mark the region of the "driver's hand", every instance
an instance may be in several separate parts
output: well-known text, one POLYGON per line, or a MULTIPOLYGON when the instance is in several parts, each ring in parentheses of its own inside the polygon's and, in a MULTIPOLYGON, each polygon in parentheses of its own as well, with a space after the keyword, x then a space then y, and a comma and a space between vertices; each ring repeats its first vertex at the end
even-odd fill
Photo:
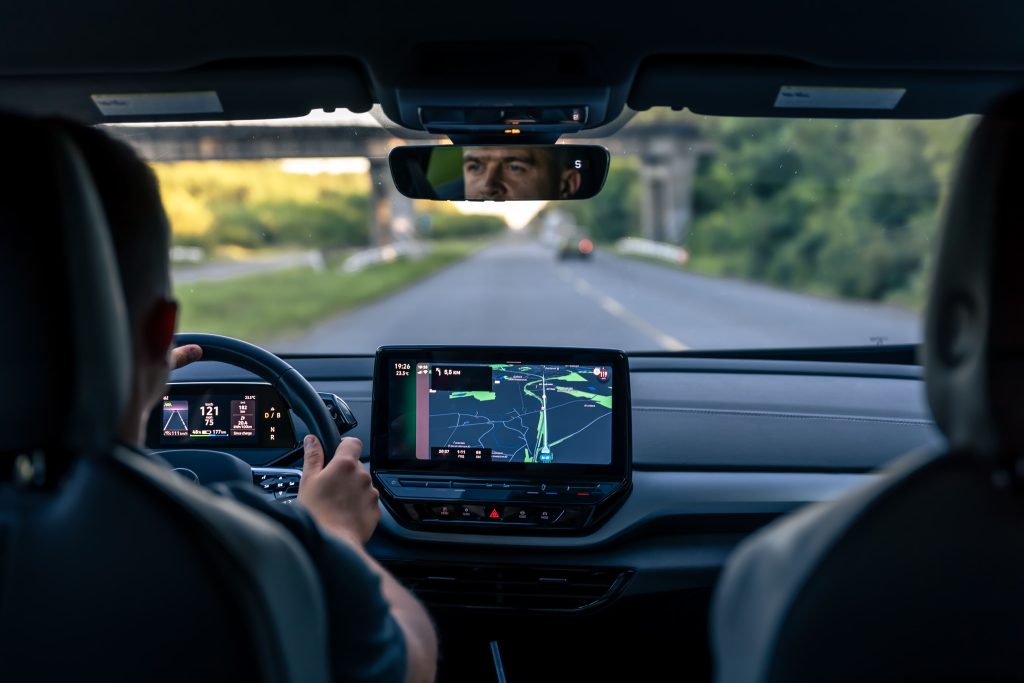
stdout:
POLYGON ((191 363, 198 361, 202 358, 202 348, 194 343, 182 346, 171 349, 171 369, 179 369, 191 363))
POLYGON ((298 500, 307 509, 322 528, 360 545, 364 544, 372 535, 380 519, 379 492, 371 484, 371 476, 358 459, 362 450, 362 442, 356 438, 343 438, 332 460, 325 467, 323 447, 315 436, 309 435, 304 440, 304 454, 303 475, 300 481, 298 500))

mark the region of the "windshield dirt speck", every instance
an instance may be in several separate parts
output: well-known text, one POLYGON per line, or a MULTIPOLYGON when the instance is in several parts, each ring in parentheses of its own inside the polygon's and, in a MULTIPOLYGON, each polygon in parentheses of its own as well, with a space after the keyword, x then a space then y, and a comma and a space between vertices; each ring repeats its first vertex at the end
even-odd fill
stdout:
POLYGON ((390 147, 424 142, 402 140, 400 130, 382 128, 372 116, 341 112, 280 121, 105 126, 147 156, 156 171, 173 230, 173 280, 182 308, 181 330, 220 333, 249 340, 279 352, 366 353, 386 344, 476 344, 611 347, 635 351, 872 345, 918 343, 933 244, 956 156, 974 119, 904 121, 723 118, 656 110, 636 114, 624 128, 605 138, 565 141, 606 145, 612 157, 605 189, 590 200, 533 202, 437 202, 407 199, 396 191, 385 158, 390 147))

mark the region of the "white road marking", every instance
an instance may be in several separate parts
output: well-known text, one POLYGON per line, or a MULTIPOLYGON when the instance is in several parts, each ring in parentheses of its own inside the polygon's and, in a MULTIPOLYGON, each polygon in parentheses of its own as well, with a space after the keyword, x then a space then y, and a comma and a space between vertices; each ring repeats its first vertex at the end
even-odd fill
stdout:
POLYGON ((609 296, 597 293, 591 285, 580 277, 571 275, 565 270, 559 269, 559 274, 572 283, 576 291, 581 295, 595 299, 607 312, 625 322, 643 334, 655 340, 662 348, 672 351, 682 351, 689 350, 689 346, 636 315, 620 302, 609 296))

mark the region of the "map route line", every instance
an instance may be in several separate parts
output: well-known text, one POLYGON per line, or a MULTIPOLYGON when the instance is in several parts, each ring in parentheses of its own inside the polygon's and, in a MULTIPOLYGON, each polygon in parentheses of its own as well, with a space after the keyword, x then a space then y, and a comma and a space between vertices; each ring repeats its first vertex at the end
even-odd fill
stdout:
MULTIPOLYGON (((600 448, 610 429, 611 420, 602 420, 612 410, 612 388, 610 374, 598 366, 542 364, 491 364, 486 374, 477 371, 467 374, 463 381, 453 381, 450 388, 442 388, 429 392, 427 412, 431 427, 431 442, 448 447, 468 447, 484 449, 484 455, 477 453, 476 460, 534 463, 586 463, 594 459, 593 451, 600 448)), ((441 457, 455 457, 446 451, 441 457)))

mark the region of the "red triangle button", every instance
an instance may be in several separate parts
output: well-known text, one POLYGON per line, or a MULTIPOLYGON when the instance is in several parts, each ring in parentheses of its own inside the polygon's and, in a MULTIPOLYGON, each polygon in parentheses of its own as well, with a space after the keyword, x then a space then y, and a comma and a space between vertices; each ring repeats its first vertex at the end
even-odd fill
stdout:
POLYGON ((488 515, 489 519, 498 519, 501 517, 500 516, 496 508, 492 508, 492 509, 488 515))

